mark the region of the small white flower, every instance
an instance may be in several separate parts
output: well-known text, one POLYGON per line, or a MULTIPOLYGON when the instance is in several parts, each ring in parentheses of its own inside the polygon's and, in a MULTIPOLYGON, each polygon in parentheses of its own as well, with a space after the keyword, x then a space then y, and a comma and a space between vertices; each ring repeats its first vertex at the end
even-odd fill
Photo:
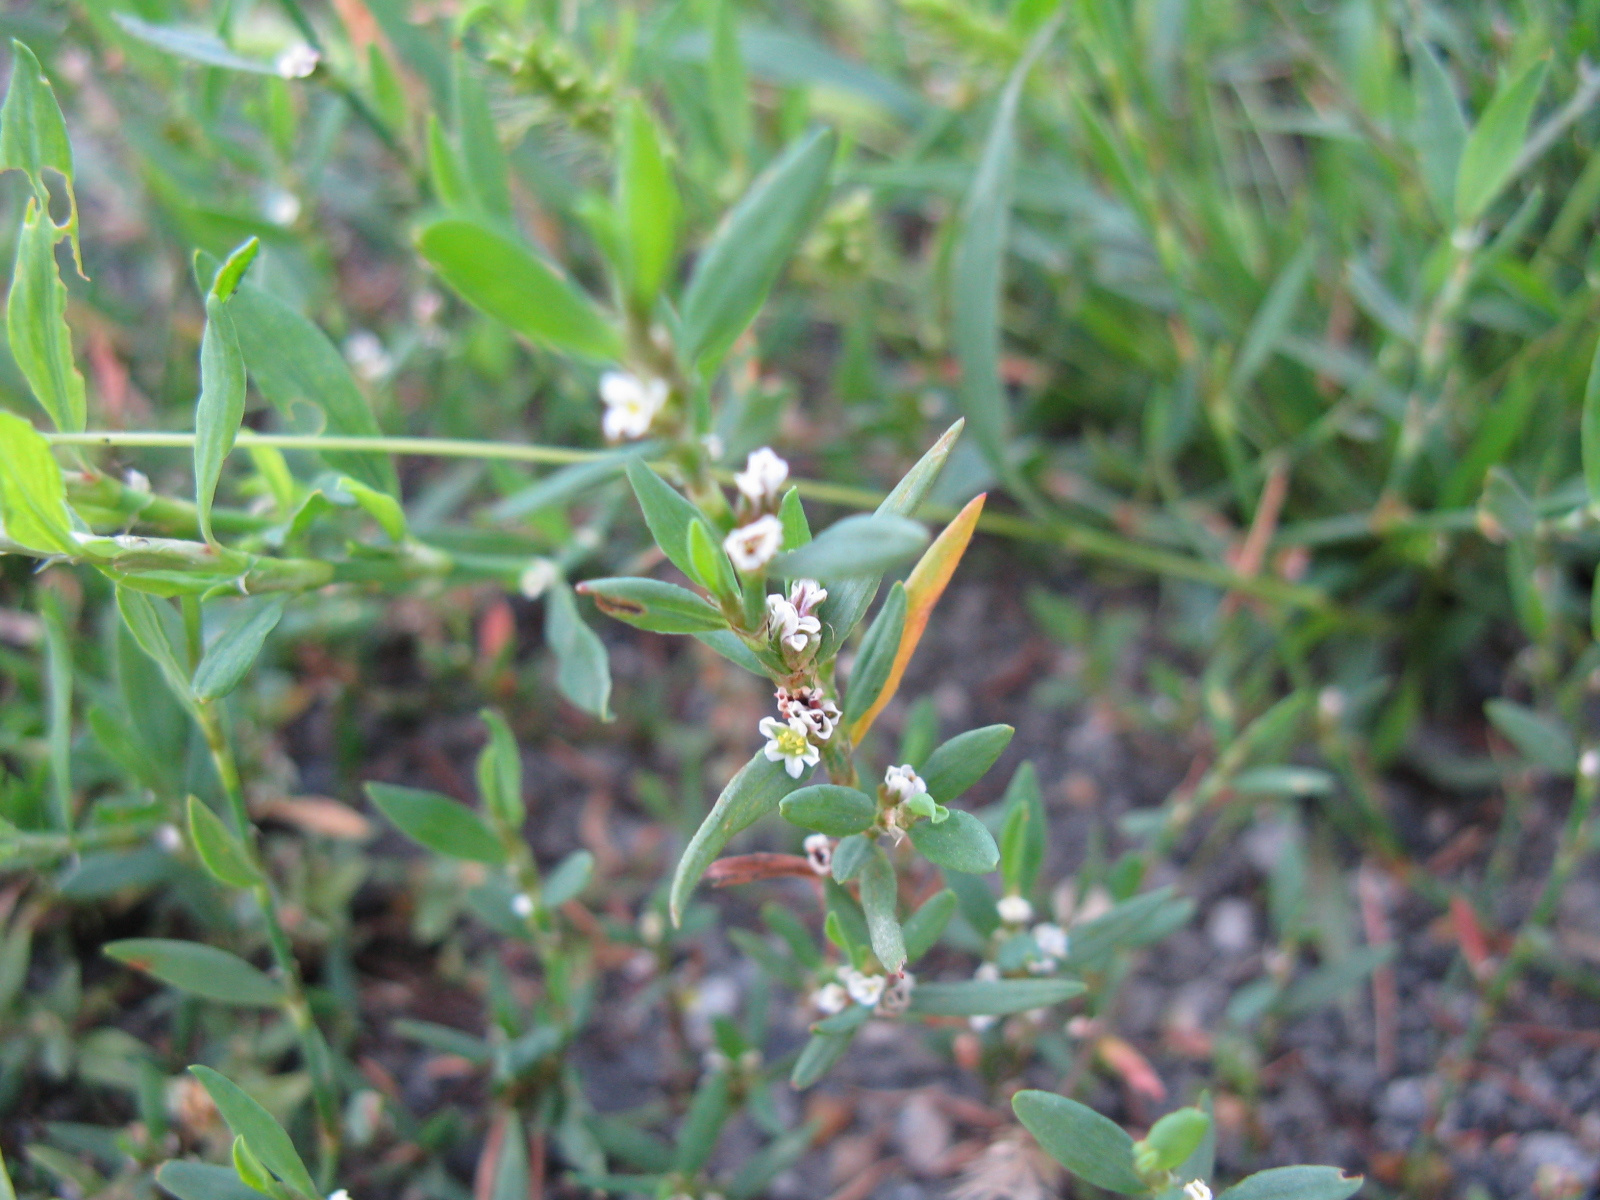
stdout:
POLYGON ((1038 976, 1048 975, 1054 972, 1058 964, 1054 958, 1048 957, 1031 959, 1027 964, 1027 969, 1030 974, 1038 976))
POLYGON ((350 1195, 347 1189, 341 1188, 328 1195, 327 1200, 351 1200, 350 1195))
POLYGON ((826 877, 831 873, 831 867, 833 847, 833 840, 823 833, 815 833, 806 837, 803 844, 808 863, 816 875, 826 877))
POLYGON ((534 903, 532 897, 526 893, 518 893, 512 898, 511 905, 512 910, 518 917, 526 919, 531 916, 534 910, 534 903))
POLYGON ((791 585, 789 602, 801 616, 807 616, 814 612, 828 596, 827 590, 815 579, 803 578, 794 581, 791 585))
POLYGON ((1600 775, 1600 751, 1589 749, 1582 754, 1579 764, 1579 774, 1586 779, 1593 779, 1600 775))
POLYGON ((897 801, 902 803, 917 795, 927 795, 927 785, 917 774, 912 766, 906 765, 891 766, 885 771, 884 784, 885 788, 897 801))
POLYGON ((134 468, 130 468, 125 471, 123 481, 128 488, 136 492, 147 494, 151 491, 151 484, 149 478, 142 472, 134 468))
MULTIPOLYGON (((283 79, 294 79, 305 78, 313 73, 321 60, 319 52, 306 43, 297 43, 284 50, 276 59, 274 65, 277 74, 283 79)), ((349 1200, 346 1195, 342 1200, 349 1200)))
POLYGON ((656 417, 667 402, 669 391, 667 383, 659 379, 642 380, 629 372, 609 371, 602 375, 599 386, 600 397, 606 409, 601 425, 607 440, 616 441, 641 438, 647 434, 656 417))
POLYGON ((723 547, 736 568, 745 572, 758 571, 773 559, 782 547, 783 537, 782 522, 774 515, 768 513, 745 525, 735 529, 724 540, 723 547))
POLYGON ((780 595, 772 594, 767 596, 768 626, 772 636, 786 648, 797 654, 804 653, 814 639, 820 637, 821 624, 818 618, 810 615, 802 615, 791 602, 780 595))
POLYGON ((995 1016, 991 1015, 976 1015, 969 1018, 969 1027, 975 1032, 982 1033, 995 1025, 999 1019, 995 1016))
POLYGON ((789 476, 789 464, 768 447, 763 447, 750 453, 744 470, 735 474, 734 481, 739 492, 753 504, 761 508, 773 499, 789 476))
POLYGON ((344 356, 356 375, 367 382, 376 382, 388 374, 394 363, 377 335, 367 330, 357 330, 346 338, 343 345, 344 356))
POLYGON ((867 975, 850 968, 846 968, 840 971, 840 976, 851 999, 857 1003, 875 1007, 881 999, 888 981, 884 975, 867 975))
POLYGON ((761 719, 758 728, 760 733, 768 739, 764 752, 768 760, 774 762, 782 761, 789 776, 798 779, 809 768, 816 766, 820 759, 820 752, 810 742, 806 725, 796 717, 783 722, 771 717, 761 719))
POLYGON ((660 912, 654 909, 646 909, 639 918, 637 926, 640 938, 648 946, 656 946, 660 944, 666 932, 665 922, 660 912))
POLYGON ((996 963, 984 962, 974 971, 973 980, 981 982, 995 982, 1001 978, 1001 973, 996 963))
POLYGON ((156 841, 161 848, 169 853, 176 853, 183 847, 183 838, 181 833, 175 825, 169 823, 159 826, 155 833, 156 841))
POLYGON ((1031 936, 1043 955, 1057 959, 1064 958, 1068 955, 1069 938, 1065 930, 1053 923, 1040 923, 1032 929, 1031 936))
POLYGON ((879 1016, 894 1017, 903 1014, 909 1007, 915 982, 914 976, 909 972, 902 972, 888 983, 874 1009, 879 1016))
POLYGON ((806 724, 816 741, 828 741, 842 716, 838 706, 818 689, 810 686, 802 686, 791 691, 783 687, 778 688, 775 693, 779 713, 785 720, 797 718, 806 724))
POLYGON ((1212 1191, 1204 1181, 1196 1179, 1184 1185, 1183 1192, 1187 1200, 1212 1200, 1212 1191))
POLYGON ((723 439, 715 433, 707 433, 701 437, 700 443, 708 458, 714 463, 721 460, 725 452, 725 445, 723 439))
POLYGON ((997 911, 1003 923, 1010 925, 1023 925, 1033 918, 1033 908, 1030 902, 1023 897, 1016 895, 1007 895, 997 902, 997 911))
POLYGON ((523 571, 519 579, 519 590, 524 597, 530 600, 539 599, 560 577, 560 570, 554 561, 543 557, 535 557, 523 571))
POLYGON ((810 1003, 817 1011, 825 1015, 833 1015, 843 1010, 849 1002, 849 998, 844 988, 837 982, 829 982, 812 993, 810 1003))
POLYGON ((301 201, 294 193, 285 189, 276 188, 268 191, 262 202, 263 216, 270 222, 281 227, 292 226, 302 211, 301 201))

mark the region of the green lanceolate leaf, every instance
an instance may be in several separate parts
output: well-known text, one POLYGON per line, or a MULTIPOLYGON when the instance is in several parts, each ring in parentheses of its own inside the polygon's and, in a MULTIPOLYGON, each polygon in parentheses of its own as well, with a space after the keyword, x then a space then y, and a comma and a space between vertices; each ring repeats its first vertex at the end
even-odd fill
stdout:
POLYGON ((723 1070, 707 1072, 697 1088, 678 1134, 678 1142, 673 1162, 673 1170, 688 1176, 696 1174, 709 1159, 721 1130, 732 1113, 732 1097, 728 1072, 723 1070))
POLYGON ((191 794, 187 803, 187 816, 191 842, 207 871, 223 885, 249 890, 263 880, 249 852, 234 833, 198 798, 191 794))
POLYGON ((897 916, 897 883, 894 869, 881 847, 873 846, 860 872, 860 898, 873 951, 886 970, 892 974, 900 971, 905 965, 907 954, 902 930, 897 916))
POLYGON ((638 309, 648 313, 669 276, 676 250, 680 206, 678 193, 664 149, 660 129, 641 100, 630 104, 618 126, 620 139, 616 199, 623 241, 624 263, 629 293, 638 309))
POLYGON ((659 548, 678 569, 693 580, 697 576, 688 548, 689 530, 694 523, 703 519, 700 510, 665 481, 644 462, 634 459, 627 463, 626 472, 647 525, 659 548))
POLYGON ((930 754, 920 772, 931 796, 940 803, 949 803, 978 781, 991 767, 1011 740, 1015 728, 1008 725, 997 724, 965 732, 943 743, 930 754))
POLYGON ((570 354, 600 360, 620 358, 621 344, 617 332, 588 297, 524 245, 480 223, 464 218, 448 218, 428 224, 418 236, 418 248, 448 284, 475 306, 531 340, 570 354))
MULTIPOLYGON (((265 399, 287 416, 303 405, 313 405, 322 412, 326 433, 344 436, 378 436, 382 432, 368 402, 355 381, 342 354, 320 328, 269 291, 243 283, 229 300, 237 343, 251 378, 265 399)), ((393 496, 399 489, 393 462, 386 454, 324 450, 320 455, 332 468, 393 496)))
POLYGON ((1082 993, 1085 986, 1078 981, 1052 978, 1032 979, 968 980, 944 983, 920 983, 913 990, 909 1012, 929 1016, 1000 1016, 1050 1006, 1082 993))
POLYGON ((641 629, 662 633, 686 634, 725 629, 728 624, 720 612, 704 599, 686 589, 660 581, 643 578, 606 578, 586 581, 578 585, 577 592, 592 597, 600 610, 608 615, 641 629))
POLYGON ((193 710, 195 702, 189 671, 182 665, 176 647, 177 643, 171 625, 173 614, 167 603, 126 587, 118 586, 116 594, 118 610, 126 627, 141 650, 156 664, 174 696, 189 710, 193 710))
POLYGON ((789 776, 783 763, 769 760, 763 751, 758 751, 727 785, 684 851, 676 868, 670 889, 669 904, 673 925, 680 924, 685 903, 707 868, 733 836, 778 809, 783 798, 799 786, 799 782, 789 776))
POLYGON ((773 284, 825 199, 837 138, 831 131, 818 130, 802 138, 754 182, 749 191, 726 217, 697 262, 681 306, 682 318, 679 343, 684 360, 704 368, 720 360, 758 313, 773 284))
POLYGON ((236 1136, 242 1137, 258 1160, 289 1187, 309 1199, 321 1195, 288 1135, 267 1110, 230 1080, 210 1068, 196 1065, 189 1068, 206 1089, 225 1121, 236 1136))
POLYGON ((1581 460, 1590 507, 1600 508, 1600 342, 1597 342, 1587 378, 1581 414, 1581 460))
POLYGON ((86 400, 84 380, 74 363, 70 330, 66 320, 67 292, 54 257, 58 232, 44 209, 30 202, 18 232, 14 270, 6 304, 6 329, 12 353, 34 396, 59 430, 82 431, 86 425, 86 400))
POLYGON ((76 554, 78 547, 73 535, 62 472, 48 443, 24 418, 0 410, 0 526, 6 539, 38 553, 76 554))
POLYGON ((454 58, 453 83, 454 114, 465 180, 482 212, 493 218, 508 221, 512 213, 508 163, 482 82, 466 55, 458 50, 454 58))
POLYGON ((1465 225, 1477 220, 1511 179, 1524 143, 1533 108, 1543 84, 1547 64, 1540 61, 1531 64, 1518 75, 1501 86, 1467 139, 1461 153, 1455 187, 1455 210, 1458 224, 1465 225))
POLYGON ((227 304, 242 275, 257 252, 258 242, 252 238, 229 256, 218 271, 205 300, 206 322, 200 353, 201 392, 196 411, 194 457, 196 501, 202 534, 209 543, 215 540, 211 528, 211 508, 224 461, 233 446, 244 415, 246 377, 244 359, 237 340, 232 313, 227 304))
POLYGON ((1024 1090, 1013 1097, 1012 1105, 1017 1116, 1045 1152, 1076 1175, 1095 1186, 1123 1194, 1143 1194, 1149 1189, 1133 1168, 1133 1143, 1128 1134, 1107 1118, 1070 1098, 1036 1090, 1024 1090))
POLYGON ((1577 750, 1568 732, 1554 721, 1525 706, 1501 698, 1486 702, 1485 712, 1498 730, 1511 740, 1526 758, 1549 771, 1559 774, 1571 774, 1576 770, 1578 759, 1577 750))
POLYGON ((775 560, 770 570, 785 578, 813 578, 826 582, 850 578, 878 577, 886 570, 912 559, 928 541, 928 533, 922 525, 905 517, 887 514, 860 514, 839 520, 806 545, 775 560))
POLYGON ((958 906, 956 894, 947 888, 936 893, 926 901, 904 922, 903 931, 908 961, 914 962, 932 949, 942 935, 958 906))
POLYGON ((1007 787, 1003 800, 1007 813, 1001 840, 1002 880, 1008 893, 1025 894, 1032 891, 1042 867, 1047 848, 1047 824, 1035 768, 1030 760, 1018 767, 1007 787))
POLYGON ((197 29, 177 25, 157 24, 141 20, 128 13, 113 13, 113 19, 129 35, 179 58, 202 65, 260 75, 280 75, 279 68, 274 60, 251 58, 235 53, 216 35, 197 29))
POLYGON ((476 780, 481 801, 509 829, 520 830, 525 818, 521 753, 514 736, 502 716, 491 709, 485 709, 479 714, 489 732, 489 739, 481 751, 476 762, 476 780))
POLYGON ((234 1170, 227 1167, 190 1161, 170 1161, 163 1164, 156 1173, 156 1182, 165 1190, 180 1200, 270 1200, 270 1197, 246 1185, 234 1170))
POLYGON ((1359 1191, 1364 1181, 1362 1177, 1347 1178, 1338 1168, 1326 1166, 1291 1166, 1271 1169, 1254 1174, 1220 1194, 1216 1200, 1345 1200, 1359 1191))
POLYGON ((829 1034, 814 1033, 803 1048, 791 1073, 790 1082, 796 1089, 808 1087, 822 1078, 843 1057, 853 1039, 854 1033, 829 1034))
POLYGON ((779 515, 784 531, 782 547, 783 551, 793 551, 809 543, 813 539, 801 497, 797 488, 791 487, 784 495, 779 507, 779 515))
POLYGON ((1423 181, 1438 217, 1447 227, 1453 223, 1456 179, 1463 148, 1468 138, 1467 122, 1448 73, 1426 40, 1420 38, 1411 56, 1415 114, 1412 137, 1418 156, 1423 181))
POLYGON ((546 593, 545 638, 557 659, 557 684, 562 694, 577 707, 604 721, 610 721, 609 698, 611 686, 608 652, 602 638, 581 618, 572 589, 563 581, 556 581, 546 593))
POLYGON ((482 819, 469 808, 443 795, 419 789, 373 782, 365 785, 369 798, 401 832, 425 847, 447 856, 494 865, 501 865, 506 859, 505 849, 482 819))
MULTIPOLYGON (((836 652, 864 616, 878 588, 878 578, 868 577, 848 580, 832 588, 820 611, 824 628, 819 657, 824 659, 836 652)), ((965 424, 963 419, 952 425, 899 482, 876 510, 877 514, 907 516, 914 514, 936 481, 965 424)))
POLYGON ((286 595, 280 594, 244 602, 234 617, 207 649, 193 676, 193 693, 201 701, 214 700, 230 693, 237 688, 259 655, 267 637, 280 621, 287 603, 286 595))
POLYGON ((549 907, 557 907, 578 896, 588 884, 593 875, 595 862, 594 855, 589 850, 579 850, 570 854, 552 869, 544 881, 541 896, 542 901, 549 907))
POLYGON ((839 883, 846 883, 855 879, 876 847, 874 841, 863 834, 852 834, 841 839, 835 848, 831 868, 832 878, 839 883))
POLYGON ((0 171, 19 169, 29 177, 34 197, 41 210, 48 210, 48 189, 43 171, 47 168, 60 174, 65 184, 71 210, 64 231, 72 238, 74 254, 82 264, 78 243, 78 214, 75 194, 73 156, 64 117, 51 86, 31 48, 14 38, 11 43, 13 53, 11 77, 4 103, 0 107, 0 171))
POLYGON ((127 939, 106 944, 102 949, 108 955, 175 988, 223 1003, 249 1007, 274 1007, 282 1003, 285 993, 280 985, 258 969, 233 954, 204 944, 170 939, 127 939))
POLYGON ((930 820, 919 820, 908 829, 911 841, 922 855, 941 867, 969 874, 982 874, 992 871, 999 865, 1000 853, 992 835, 982 821, 964 810, 950 809, 946 820, 936 823, 930 820))
POLYGON ((1156 1171, 1174 1171, 1200 1147, 1211 1127, 1211 1119, 1206 1112, 1198 1108, 1188 1107, 1179 1109, 1160 1118, 1141 1142, 1137 1144, 1136 1160, 1143 1175, 1156 1171))
POLYGON ((891 588, 878 614, 864 636, 849 678, 841 724, 848 729, 860 715, 872 708, 888 679, 899 649, 907 613, 907 600, 905 586, 897 581, 891 588))
POLYGON ((707 590, 720 599, 730 602, 737 600, 741 593, 741 585, 726 552, 717 543, 707 523, 702 519, 697 519, 688 529, 688 553, 694 569, 694 576, 707 590))
POLYGON ((780 813, 791 823, 835 837, 843 837, 862 832, 871 827, 877 817, 877 806, 873 799, 857 789, 829 784, 820 784, 799 789, 784 797, 780 805, 780 813))

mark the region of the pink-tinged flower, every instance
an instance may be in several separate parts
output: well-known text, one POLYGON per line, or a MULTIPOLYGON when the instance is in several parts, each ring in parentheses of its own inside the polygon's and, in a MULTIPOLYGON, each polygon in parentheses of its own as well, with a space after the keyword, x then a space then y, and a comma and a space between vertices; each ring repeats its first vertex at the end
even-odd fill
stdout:
POLYGON ((828 741, 841 718, 839 707, 816 687, 802 686, 791 691, 780 686, 775 693, 779 713, 785 719, 798 718, 806 724, 817 741, 828 741))
POLYGON ((819 638, 821 626, 818 617, 801 614, 790 602, 780 595, 772 594, 767 596, 768 626, 772 636, 795 654, 803 654, 815 639, 819 638))
POLYGON ((839 974, 845 988, 851 999, 857 1003, 875 1007, 882 997, 888 981, 884 975, 868 975, 847 967, 842 969, 839 974))
POLYGON ((789 475, 789 464, 767 446, 749 453, 744 471, 735 473, 734 481, 739 492, 755 506, 764 507, 774 499, 789 475))
POLYGON ((723 547, 735 567, 746 573, 758 571, 774 558, 782 547, 783 537, 782 524, 776 516, 768 514, 734 530, 724 540, 723 547))
POLYGON ((913 767, 908 765, 890 766, 885 772, 884 787, 897 802, 905 802, 915 796, 928 793, 926 783, 918 776, 913 767))
POLYGON ((828 592, 814 579, 802 578, 792 582, 788 601, 801 616, 811 615, 828 598, 828 592))
POLYGON ((825 877, 831 874, 833 840, 825 834, 813 833, 805 838, 803 845, 808 864, 816 875, 825 877))
POLYGON ((758 729, 768 740, 763 752, 769 761, 782 763, 790 777, 797 779, 808 769, 816 766, 820 759, 820 752, 810 742, 806 725, 797 719, 781 722, 771 716, 761 719, 758 729))
POLYGON ((846 990, 838 982, 829 982, 812 993, 809 1001, 817 1011, 825 1015, 833 1015, 842 1011, 850 1001, 846 990))
POLYGON ((1023 925, 1033 918, 1033 908, 1030 902, 1022 896, 1008 895, 997 901, 997 911, 1003 923, 1011 925, 1023 925))

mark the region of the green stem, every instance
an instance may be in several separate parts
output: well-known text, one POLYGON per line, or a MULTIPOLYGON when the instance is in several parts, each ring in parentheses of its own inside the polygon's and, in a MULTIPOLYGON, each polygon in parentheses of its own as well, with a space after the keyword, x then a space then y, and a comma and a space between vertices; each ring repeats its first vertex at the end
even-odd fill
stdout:
POLYGON ((318 1127, 319 1181, 324 1187, 330 1186, 337 1170, 340 1147, 339 1119, 336 1090, 327 1048, 316 1028, 293 947, 278 915, 277 901, 267 880, 266 866, 261 857, 243 791, 241 779, 219 705, 214 701, 200 701, 195 708, 196 716, 209 749, 238 835, 262 881, 251 890, 262 915, 269 948, 285 991, 284 1010, 296 1032, 311 1080, 318 1127))

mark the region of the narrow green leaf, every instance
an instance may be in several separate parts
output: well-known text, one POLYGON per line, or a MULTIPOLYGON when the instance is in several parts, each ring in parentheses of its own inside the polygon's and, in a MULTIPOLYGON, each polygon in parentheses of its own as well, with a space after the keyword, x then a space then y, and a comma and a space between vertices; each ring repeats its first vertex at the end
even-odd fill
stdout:
POLYGON ((86 398, 84 381, 74 362, 70 330, 66 320, 68 292, 60 276, 54 249, 59 234, 44 208, 30 202, 18 231, 15 263, 6 304, 6 328, 12 354, 34 396, 59 430, 82 431, 86 428, 86 398))
MULTIPOLYGON (((245 1184, 232 1169, 222 1166, 189 1161, 174 1160, 163 1163, 156 1173, 156 1182, 165 1190, 180 1200, 271 1200, 269 1197, 245 1184)), ((1 1191, 0 1200, 8 1200, 1 1191)))
POLYGON ((612 453, 587 462, 576 463, 553 471, 533 483, 510 494, 489 509, 488 514, 493 521, 509 521, 564 504, 591 489, 622 474, 628 461, 636 456, 649 453, 653 447, 653 443, 634 443, 612 453))
POLYGON ((24 418, 0 410, 0 528, 11 541, 37 552, 73 554, 77 553, 61 470, 47 441, 24 418))
POLYGON ((854 834, 845 837, 836 845, 832 860, 831 874, 835 881, 842 884, 854 880, 858 875, 875 848, 875 842, 863 834, 854 834))
POLYGON ((369 798, 404 834, 425 847, 447 856, 500 866, 506 859, 505 849, 482 819, 469 808, 445 796, 424 790, 369 781, 365 786, 369 798))
POLYGON ((903 930, 908 962, 915 962, 932 949, 942 935, 958 906, 956 893, 947 888, 936 893, 921 905, 904 923, 903 930))
POLYGON ((548 907, 557 907, 578 896, 588 884, 593 875, 595 857, 589 850, 578 850, 570 854, 551 870, 544 881, 541 898, 548 907))
POLYGON ((193 711, 195 700, 189 672, 182 664, 176 649, 177 640, 172 629, 173 612, 167 603, 120 585, 116 590, 117 605, 124 624, 141 650, 156 664, 173 694, 186 709, 193 711))
POLYGON ((288 1135, 267 1110, 230 1080, 210 1068, 197 1065, 189 1068, 207 1090, 230 1129, 244 1140, 259 1161, 292 1189, 311 1200, 321 1195, 288 1135))
POLYGON ((1497 729, 1516 745, 1517 749, 1532 762, 1556 774, 1569 775, 1576 771, 1578 759, 1577 749, 1568 731, 1553 720, 1525 706, 1502 699, 1492 699, 1485 704, 1485 712, 1497 729))
POLYGON ((1345 1200, 1360 1190, 1365 1180, 1361 1177, 1347 1178, 1339 1169, 1328 1166, 1291 1166, 1271 1169, 1254 1174, 1220 1194, 1217 1200, 1345 1200))
POLYGON ((696 1090, 677 1136, 677 1147, 673 1163, 673 1171, 692 1177, 706 1164, 714 1148, 719 1134, 732 1113, 732 1098, 728 1071, 709 1071, 702 1079, 696 1090))
POLYGON ((609 705, 611 681, 607 648, 601 638, 581 617, 571 588, 563 581, 558 581, 546 592, 545 637, 557 659, 557 684, 563 695, 576 706, 604 721, 612 720, 609 705))
POLYGON ((1046 855, 1048 828, 1036 772, 1031 761, 1024 761, 1015 771, 1002 801, 1007 813, 1001 841, 1002 879, 1008 893, 1025 894, 1033 890, 1046 855))
POLYGON ((629 291, 636 305, 645 313, 652 311, 656 298, 669 277, 675 256, 681 206, 658 126, 642 101, 636 100, 628 106, 619 125, 620 146, 618 154, 617 201, 624 244, 624 262, 629 291))
POLYGON ((1199 1108, 1187 1107, 1178 1109, 1160 1118, 1141 1142, 1151 1153, 1151 1170, 1174 1171, 1198 1149, 1211 1128, 1211 1117, 1199 1108))
POLYGON ((233 618, 207 649, 193 676, 193 693, 201 701, 214 700, 230 693, 238 687, 259 655, 267 637, 280 621, 287 603, 287 596, 282 593, 241 603, 233 618))
POLYGON ((707 868, 733 836, 778 809, 782 799, 800 786, 800 782, 790 777, 782 763, 769 760, 763 751, 758 751, 727 785, 682 854, 674 874, 669 895, 669 906, 674 927, 680 924, 685 903, 707 868))
POLYGON ((467 183, 464 169, 455 146, 447 133, 443 122, 437 113, 429 113, 426 127, 426 146, 429 177, 434 194, 443 206, 453 211, 470 212, 475 206, 475 199, 467 183))
POLYGON ((858 717, 872 708, 888 679, 899 650, 907 612, 907 596, 904 584, 898 581, 891 588, 878 614, 864 636, 850 674, 841 723, 844 728, 849 729, 858 717))
POLYGON ((1310 277, 1318 249, 1314 241, 1307 240, 1284 267, 1265 296, 1246 333, 1229 378, 1229 391, 1236 395, 1244 391, 1286 335, 1310 277))
POLYGON ((754 182, 742 200, 730 211, 700 256, 682 302, 682 320, 679 342, 684 360, 705 368, 719 361, 755 317, 789 257, 812 222, 825 198, 837 140, 832 130, 816 130, 795 143, 754 182))
POLYGON ((1412 140, 1418 155, 1423 182, 1436 212, 1447 228, 1453 225, 1456 178, 1469 131, 1466 119, 1448 72, 1426 40, 1419 39, 1411 57, 1415 113, 1412 140))
POLYGON ((72 717, 73 680, 72 633, 60 597, 53 592, 41 590, 39 608, 45 635, 45 677, 48 720, 47 737, 50 782, 51 816, 55 830, 65 833, 71 829, 74 821, 72 773, 71 769, 73 732, 72 717))
POLYGON ((1053 978, 1031 979, 967 980, 952 982, 920 983, 913 989, 909 1013, 928 1016, 1000 1016, 1048 1007, 1080 994, 1086 989, 1079 981, 1053 978))
POLYGON ((1590 506, 1600 506, 1600 341, 1597 341, 1586 383, 1582 407, 1580 434, 1582 468, 1590 506))
POLYGON ((520 831, 526 815, 523 793, 523 775, 521 753, 515 738, 502 716, 491 708, 480 711, 480 717, 489 731, 489 739, 480 752, 475 767, 480 800, 507 828, 520 831))
POLYGON ((787 579, 812 578, 827 582, 841 579, 879 576, 885 571, 914 557, 928 541, 928 531, 917 522, 897 514, 854 514, 835 523, 806 545, 779 557, 772 564, 771 571, 787 579))
POLYGON ((741 595, 741 585, 726 552, 717 543, 707 523, 702 519, 698 519, 689 526, 687 550, 694 569, 693 577, 717 598, 732 602, 741 595))
MULTIPOLYGON (((263 397, 283 414, 291 417, 299 406, 310 404, 322 411, 326 433, 344 436, 379 436, 382 431, 342 354, 316 324, 263 288, 245 282, 236 289, 228 306, 234 319, 234 332, 248 372, 263 397)), ((393 496, 399 487, 391 457, 371 452, 321 451, 320 456, 334 469, 393 496)))
POLYGON ((843 1057, 853 1039, 854 1033, 834 1034, 813 1033, 803 1048, 790 1076, 790 1084, 797 1089, 807 1088, 819 1080, 843 1057))
POLYGON ((191 842, 202 863, 211 875, 226 886, 244 889, 253 888, 262 878, 249 853, 232 831, 198 798, 192 795, 187 800, 187 816, 191 842))
POLYGON ((968 731, 946 741, 931 753, 920 772, 931 796, 939 802, 948 804, 974 784, 988 771, 1009 743, 1015 730, 1009 725, 997 724, 968 731))
POLYGON ((103 953, 170 986, 222 1003, 250 1007, 275 1007, 284 1001, 284 991, 280 985, 258 969, 233 954, 204 944, 178 940, 144 938, 109 942, 102 947, 103 953))
POLYGON ((255 74, 276 76, 281 74, 275 61, 248 57, 235 53, 215 34, 184 26, 151 23, 124 12, 115 12, 111 16, 125 32, 142 41, 177 57, 203 65, 255 74))
POLYGON ((226 303, 238 281, 239 263, 255 256, 254 238, 239 249, 223 264, 205 300, 206 324, 202 338, 200 358, 201 391, 196 412, 196 436, 193 450, 197 507, 202 534, 208 542, 215 542, 211 528, 211 508, 224 461, 234 444, 244 414, 246 375, 232 316, 226 303))
POLYGON ((941 867, 969 874, 983 874, 992 871, 999 865, 1000 851, 987 827, 972 814, 960 809, 950 809, 946 819, 938 824, 928 820, 917 821, 909 830, 911 841, 922 855, 941 867))
POLYGON ((590 299, 529 248, 480 223, 463 218, 446 218, 425 226, 418 237, 419 250, 449 285, 475 306, 531 340, 568 353, 599 360, 613 361, 622 355, 618 333, 590 299))
POLYGON ((693 633, 724 629, 728 624, 719 611, 698 595, 678 586, 647 578, 608 578, 584 581, 575 589, 581 594, 592 596, 601 611, 638 628, 663 633, 693 633))
POLYGON ((1547 64, 1537 60, 1516 76, 1502 84, 1466 141, 1461 154, 1455 188, 1455 206, 1458 224, 1467 225, 1477 220, 1510 181, 1522 149, 1533 110, 1544 81, 1547 64))
POLYGON ((630 459, 626 465, 627 475, 647 525, 659 548, 676 567, 692 580, 697 577, 688 548, 689 527, 703 518, 700 510, 645 463, 637 459, 630 459))
POLYGON ((482 82, 465 55, 458 49, 455 55, 453 78, 455 119, 461 150, 461 162, 480 211, 491 217, 509 221, 512 213, 508 163, 482 82))
POLYGON ((1098 1187, 1124 1194, 1142 1194, 1149 1190, 1133 1168, 1133 1142, 1127 1133, 1107 1118, 1070 1098, 1036 1090, 1022 1090, 1012 1098, 1013 1111, 1046 1153, 1082 1179, 1098 1187))
POLYGON ((488 1200, 525 1200, 530 1195, 531 1179, 527 1134, 519 1112, 513 1107, 503 1117, 504 1127, 488 1200))
POLYGON ((881 847, 873 846, 860 873, 860 896, 874 953, 889 974, 897 973, 904 967, 907 955, 903 934, 898 919, 897 881, 893 867, 881 847))
POLYGON ((786 796, 780 804, 780 813, 791 823, 835 837, 843 837, 862 832, 871 827, 877 817, 877 806, 873 799, 857 789, 830 784, 820 784, 799 789, 786 796))
POLYGON ((782 549, 786 551, 793 551, 809 543, 813 538, 798 488, 792 486, 784 495, 780 505, 779 516, 783 526, 784 534, 782 549))
POLYGON ((352 477, 346 476, 339 481, 340 488, 354 498, 357 503, 379 526, 391 541, 398 544, 405 541, 408 534, 405 513, 400 503, 390 493, 370 486, 352 477))
POLYGON ((28 176, 39 209, 47 213, 49 201, 44 169, 51 169, 63 178, 69 202, 69 215, 66 225, 55 232, 52 242, 63 232, 70 237, 81 274, 81 252, 78 241, 78 211, 75 193, 73 155, 64 117, 50 83, 31 48, 14 38, 11 76, 4 102, 0 107, 0 172, 17 168, 28 176))

